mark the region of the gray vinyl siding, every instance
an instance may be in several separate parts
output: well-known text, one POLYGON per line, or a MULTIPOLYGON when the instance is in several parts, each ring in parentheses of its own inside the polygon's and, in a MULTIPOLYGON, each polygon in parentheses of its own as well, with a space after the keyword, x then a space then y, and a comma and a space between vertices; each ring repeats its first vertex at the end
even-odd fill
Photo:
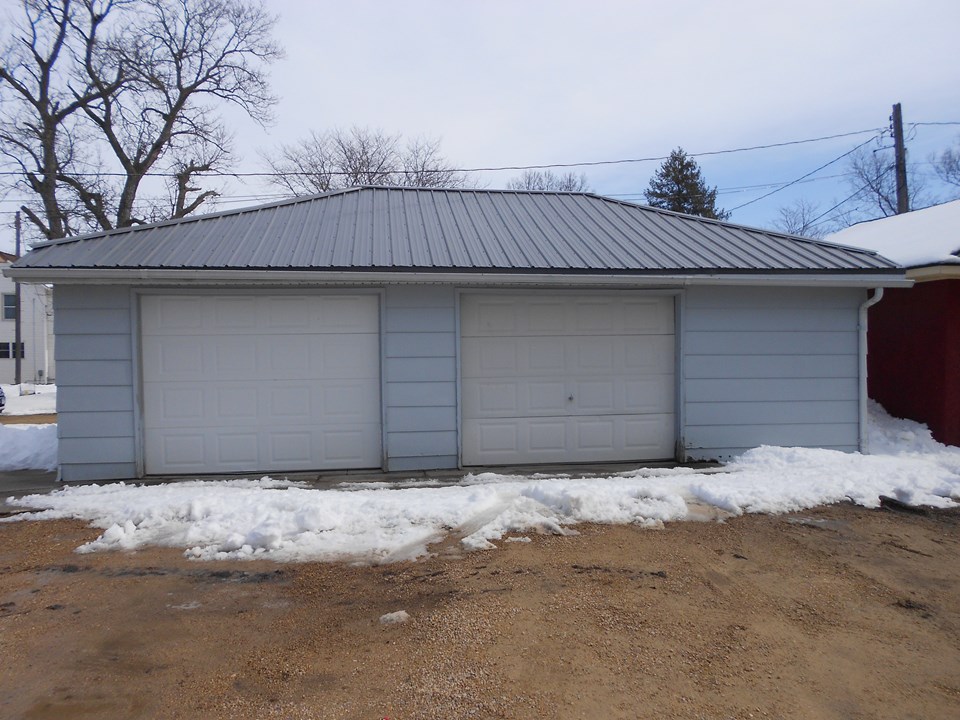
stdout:
POLYGON ((54 313, 58 393, 57 403, 60 474, 64 481, 131 479, 136 477, 133 370, 132 359, 130 291, 128 287, 100 287, 57 285, 54 290, 54 313))
POLYGON ((391 471, 456 468, 458 464, 456 362, 456 301, 454 288, 439 286, 387 287, 384 344, 385 413, 387 469, 391 471))
POLYGON ((683 385, 681 389, 684 423, 681 434, 686 460, 726 459, 762 444, 830 448, 854 452, 858 446, 858 308, 866 296, 862 290, 839 288, 703 288, 691 288, 686 292, 682 332, 683 362, 683 385))
MULTIPOLYGON (((838 288, 691 287, 684 291, 678 338, 680 356, 681 460, 726 459, 761 444, 858 449, 858 354, 857 311, 866 294, 861 290, 838 288)), ((125 479, 137 477, 134 406, 133 327, 130 287, 57 286, 54 293, 61 477, 69 481, 125 479)), ((458 358, 456 288, 437 286, 389 286, 384 289, 382 344, 383 409, 386 470, 397 471, 455 468, 459 466, 457 367, 458 358)))

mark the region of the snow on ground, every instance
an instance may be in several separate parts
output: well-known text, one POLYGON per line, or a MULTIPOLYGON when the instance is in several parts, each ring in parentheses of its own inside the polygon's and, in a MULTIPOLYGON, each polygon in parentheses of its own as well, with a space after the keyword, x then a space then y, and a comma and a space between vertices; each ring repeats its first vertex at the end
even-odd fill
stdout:
POLYGON ((156 545, 185 548, 187 557, 202 559, 266 557, 281 561, 330 560, 391 561, 418 557, 428 553, 430 544, 453 534, 468 549, 490 549, 508 533, 573 533, 580 522, 627 523, 650 526, 697 516, 698 505, 708 504, 733 514, 786 512, 847 500, 869 507, 878 507, 881 494, 912 504, 950 507, 960 502, 960 449, 935 443, 925 426, 888 417, 879 406, 871 407, 871 456, 816 449, 759 447, 720 469, 639 469, 606 477, 471 475, 456 484, 441 486, 416 480, 401 486, 347 483, 334 490, 319 490, 267 477, 240 481, 195 481, 143 486, 121 484, 70 486, 50 494, 28 496, 10 502, 36 511, 7 519, 79 518, 105 530, 100 537, 78 549, 78 553, 156 545))
POLYGON ((6 406, 2 414, 9 415, 21 415, 48 414, 56 412, 56 385, 35 385, 31 384, 15 385, 2 384, 2 389, 6 397, 6 406), (27 394, 21 395, 21 386, 27 394))
POLYGON ((55 470, 57 466, 57 453, 58 449, 57 428, 56 424, 28 424, 6 425, 0 424, 0 472, 28 469, 55 470))

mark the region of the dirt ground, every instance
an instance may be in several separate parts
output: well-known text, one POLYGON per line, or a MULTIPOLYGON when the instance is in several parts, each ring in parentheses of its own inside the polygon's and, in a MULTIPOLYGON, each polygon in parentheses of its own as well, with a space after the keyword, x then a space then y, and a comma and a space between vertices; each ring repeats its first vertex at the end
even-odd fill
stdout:
POLYGON ((916 514, 842 505, 790 516, 750 516, 719 523, 674 523, 661 530, 585 525, 577 537, 534 536, 531 542, 503 542, 498 550, 461 554, 451 542, 428 560, 369 568, 338 564, 204 563, 187 561, 174 549, 78 556, 71 550, 98 533, 71 521, 0 524, 0 716, 7 718, 629 718, 960 718, 960 514, 949 510, 916 514), (405 624, 381 625, 380 616, 401 609, 411 616, 405 624))
POLYGON ((57 418, 56 413, 49 414, 27 415, 18 415, 0 414, 0 424, 42 424, 57 423, 57 418))

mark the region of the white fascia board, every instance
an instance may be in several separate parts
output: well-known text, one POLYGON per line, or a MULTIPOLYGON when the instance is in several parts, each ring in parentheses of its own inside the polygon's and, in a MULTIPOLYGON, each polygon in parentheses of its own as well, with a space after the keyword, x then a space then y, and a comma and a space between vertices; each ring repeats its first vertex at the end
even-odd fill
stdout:
POLYGON ((782 286, 807 287, 909 287, 914 283, 903 274, 841 273, 780 274, 776 273, 672 274, 633 275, 627 274, 504 273, 416 272, 344 272, 284 270, 135 269, 14 268, 4 273, 18 281, 66 284, 192 284, 201 283, 209 285, 341 285, 346 286, 412 284, 451 284, 459 286, 479 286, 646 287, 683 287, 697 285, 782 286))

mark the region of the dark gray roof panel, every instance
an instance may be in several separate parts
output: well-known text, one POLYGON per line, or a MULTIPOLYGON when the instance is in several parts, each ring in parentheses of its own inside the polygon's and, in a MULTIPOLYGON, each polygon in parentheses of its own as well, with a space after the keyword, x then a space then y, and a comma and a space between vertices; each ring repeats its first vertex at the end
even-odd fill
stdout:
POLYGON ((844 272, 892 270, 896 265, 875 253, 617 201, 590 194, 483 190, 454 190, 364 187, 243 209, 43 243, 15 264, 22 268, 276 269, 285 270, 512 271, 629 272, 844 272))

